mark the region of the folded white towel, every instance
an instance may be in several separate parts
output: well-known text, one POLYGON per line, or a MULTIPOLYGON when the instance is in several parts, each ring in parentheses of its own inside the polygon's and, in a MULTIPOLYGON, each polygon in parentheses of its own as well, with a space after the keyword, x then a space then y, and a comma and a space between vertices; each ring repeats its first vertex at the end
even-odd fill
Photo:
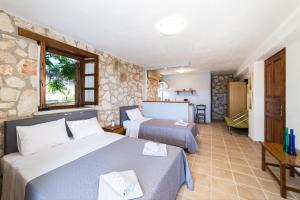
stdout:
POLYGON ((148 141, 150 142, 146 142, 143 149, 143 155, 154 156, 167 156, 167 153, 166 144, 162 144, 153 142, 148 141))
POLYGON ((174 125, 181 126, 186 126, 184 127, 188 126, 188 123, 182 121, 178 121, 174 123, 174 125))
POLYGON ((135 186, 134 183, 125 178, 123 175, 118 172, 112 172, 108 174, 107 175, 107 180, 110 185, 112 185, 114 190, 119 194, 125 197, 125 196, 129 196, 127 195, 132 192, 135 186))
POLYGON ((140 186, 136 175, 134 171, 132 170, 128 170, 130 171, 117 172, 113 172, 106 174, 100 176, 99 185, 99 195, 98 199, 101 200, 108 200, 106 199, 115 200, 126 200, 138 198, 143 196, 143 193, 140 186))

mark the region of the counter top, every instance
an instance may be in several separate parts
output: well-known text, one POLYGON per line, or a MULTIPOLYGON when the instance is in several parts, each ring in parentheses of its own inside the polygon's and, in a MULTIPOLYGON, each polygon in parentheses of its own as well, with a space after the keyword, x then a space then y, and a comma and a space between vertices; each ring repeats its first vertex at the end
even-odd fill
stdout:
POLYGON ((149 100, 145 100, 142 102, 148 102, 163 103, 189 103, 190 105, 190 102, 188 101, 161 101, 149 100))

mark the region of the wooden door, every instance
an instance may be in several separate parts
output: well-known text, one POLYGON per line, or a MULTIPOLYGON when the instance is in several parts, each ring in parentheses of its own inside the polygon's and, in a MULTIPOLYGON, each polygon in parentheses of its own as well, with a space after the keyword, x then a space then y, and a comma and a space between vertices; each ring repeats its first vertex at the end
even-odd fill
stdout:
POLYGON ((238 114, 247 109, 247 87, 245 82, 229 82, 228 85, 228 108, 227 113, 228 111, 228 117, 232 117, 238 114))
POLYGON ((285 48, 265 61, 265 141, 279 143, 283 143, 285 124, 285 76, 286 72, 285 59, 285 48))

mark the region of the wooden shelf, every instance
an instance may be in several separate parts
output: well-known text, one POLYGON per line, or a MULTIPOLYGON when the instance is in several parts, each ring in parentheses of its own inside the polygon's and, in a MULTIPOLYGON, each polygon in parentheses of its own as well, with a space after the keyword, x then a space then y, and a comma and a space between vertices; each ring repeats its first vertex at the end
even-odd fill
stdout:
POLYGON ((195 91, 197 90, 191 89, 187 90, 179 90, 175 91, 177 94, 178 95, 181 93, 191 93, 192 95, 197 92, 195 91))

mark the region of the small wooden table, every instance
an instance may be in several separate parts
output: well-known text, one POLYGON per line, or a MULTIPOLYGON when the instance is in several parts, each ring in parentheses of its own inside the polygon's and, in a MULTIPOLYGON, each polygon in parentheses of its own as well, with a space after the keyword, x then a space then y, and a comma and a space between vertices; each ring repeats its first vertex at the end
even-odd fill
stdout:
MULTIPOLYGON (((289 176, 294 177, 296 172, 298 176, 299 175, 297 171, 295 171, 295 167, 300 167, 300 156, 292 156, 284 152, 282 144, 272 143, 266 142, 262 142, 262 170, 264 171, 267 169, 279 184, 280 186, 280 193, 281 197, 286 198, 287 196, 287 190, 295 192, 300 193, 300 188, 292 187, 293 186, 288 186, 286 182, 286 169, 290 170, 289 176), (272 163, 266 162, 266 151, 270 153, 279 163, 279 164, 272 163), (273 166, 281 168, 280 169, 280 177, 278 178, 270 168, 269 166, 273 166)), ((300 151, 297 151, 297 155, 299 155, 300 151)))
POLYGON ((109 132, 111 132, 119 134, 123 134, 123 135, 125 134, 125 130, 122 126, 118 125, 113 126, 115 127, 109 126, 103 127, 103 130, 109 132))

